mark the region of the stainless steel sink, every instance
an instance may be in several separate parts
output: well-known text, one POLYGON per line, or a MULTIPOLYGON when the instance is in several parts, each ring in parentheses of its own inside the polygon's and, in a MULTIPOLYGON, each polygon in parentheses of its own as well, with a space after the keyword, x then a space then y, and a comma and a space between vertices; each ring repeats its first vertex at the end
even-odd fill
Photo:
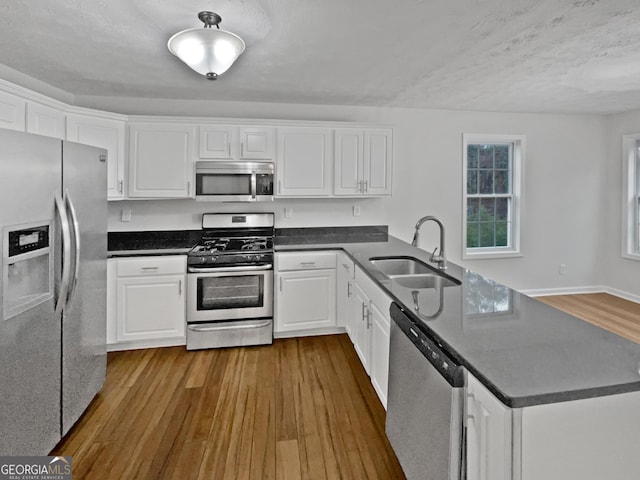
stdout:
POLYGON ((394 257, 371 257, 369 260, 372 265, 388 278, 405 287, 414 289, 447 287, 460 285, 459 281, 443 273, 437 269, 428 265, 415 257, 403 256, 396 256, 394 257))
POLYGON ((460 285, 460 283, 451 279, 439 275, 429 274, 416 274, 414 275, 409 275, 391 276, 390 278, 401 286, 412 289, 437 288, 455 286, 460 285))

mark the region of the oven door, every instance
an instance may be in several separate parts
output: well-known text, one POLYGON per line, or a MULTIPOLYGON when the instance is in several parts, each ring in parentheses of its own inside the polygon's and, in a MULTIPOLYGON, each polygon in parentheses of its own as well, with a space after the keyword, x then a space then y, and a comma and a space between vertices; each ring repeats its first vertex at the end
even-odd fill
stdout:
POLYGON ((258 266, 205 269, 190 268, 187 277, 187 323, 252 318, 260 318, 273 317, 273 270, 271 265, 268 266, 258 266))

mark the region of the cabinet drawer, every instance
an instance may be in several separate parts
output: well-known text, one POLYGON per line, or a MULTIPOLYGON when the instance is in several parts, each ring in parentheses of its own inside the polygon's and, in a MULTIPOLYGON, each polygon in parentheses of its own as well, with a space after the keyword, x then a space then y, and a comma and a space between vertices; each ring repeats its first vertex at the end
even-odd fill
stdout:
POLYGON ((154 256, 152 257, 140 257, 134 258, 118 259, 117 264, 117 277, 154 275, 183 274, 186 272, 186 256, 154 256))
POLYGON ((336 269, 336 252, 288 252, 277 254, 277 271, 296 270, 329 269, 336 269))

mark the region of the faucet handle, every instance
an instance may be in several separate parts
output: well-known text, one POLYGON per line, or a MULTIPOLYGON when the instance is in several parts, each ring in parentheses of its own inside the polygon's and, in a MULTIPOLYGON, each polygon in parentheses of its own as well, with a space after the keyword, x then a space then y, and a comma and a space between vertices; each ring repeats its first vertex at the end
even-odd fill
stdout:
POLYGON ((438 247, 435 247, 433 251, 430 256, 430 262, 439 261, 438 257, 437 259, 436 256, 436 252, 438 249, 438 247))

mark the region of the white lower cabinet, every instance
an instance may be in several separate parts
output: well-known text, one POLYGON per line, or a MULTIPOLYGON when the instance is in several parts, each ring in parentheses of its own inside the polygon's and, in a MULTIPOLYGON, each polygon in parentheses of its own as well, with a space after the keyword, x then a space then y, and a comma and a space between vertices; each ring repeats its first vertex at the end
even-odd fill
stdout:
POLYGON ((351 339, 355 350, 366 372, 369 374, 370 370, 370 301, 357 282, 354 286, 350 304, 351 307, 350 322, 351 339))
POLYGON ((640 392, 633 392, 518 408, 509 408, 500 401, 472 375, 467 374, 465 411, 467 480, 539 480, 543 479, 582 480, 627 480, 638 477, 640 470, 640 457, 637 452, 640 441, 640 431, 637 427, 640 423, 640 392))
POLYGON ((467 468, 466 476, 467 480, 512 480, 512 410, 506 406, 494 396, 476 379, 468 373, 465 394, 466 401, 465 408, 466 412, 465 423, 467 432, 466 436, 467 468))
POLYGON ((337 287, 336 292, 337 312, 337 327, 344 327, 350 335, 350 325, 348 321, 349 315, 349 302, 354 283, 355 273, 354 263, 349 256, 342 252, 337 252, 337 287))
POLYGON ((390 323, 389 314, 389 310, 383 311, 372 301, 370 308, 370 323, 371 327, 370 350, 370 367, 369 372, 372 384, 386 410, 387 402, 389 359, 390 323))
POLYGON ((349 303, 349 313, 347 321, 347 330, 365 370, 369 374, 372 384, 385 408, 387 401, 389 349, 390 321, 389 309, 391 302, 390 297, 379 287, 360 269, 355 267, 355 282, 350 292, 349 303))
POLYGON ((336 252, 278 252, 276 257, 275 322, 274 333, 295 332, 306 333, 325 333, 327 329, 336 327, 336 252))
POLYGON ((112 331, 108 338, 124 348, 146 347, 184 344, 185 332, 186 256, 155 256, 149 257, 122 258, 115 260, 115 266, 108 269, 109 274, 116 275, 115 281, 108 280, 109 285, 115 288, 115 298, 110 298, 115 315, 108 315, 111 321, 115 320, 115 326, 107 327, 112 331))

